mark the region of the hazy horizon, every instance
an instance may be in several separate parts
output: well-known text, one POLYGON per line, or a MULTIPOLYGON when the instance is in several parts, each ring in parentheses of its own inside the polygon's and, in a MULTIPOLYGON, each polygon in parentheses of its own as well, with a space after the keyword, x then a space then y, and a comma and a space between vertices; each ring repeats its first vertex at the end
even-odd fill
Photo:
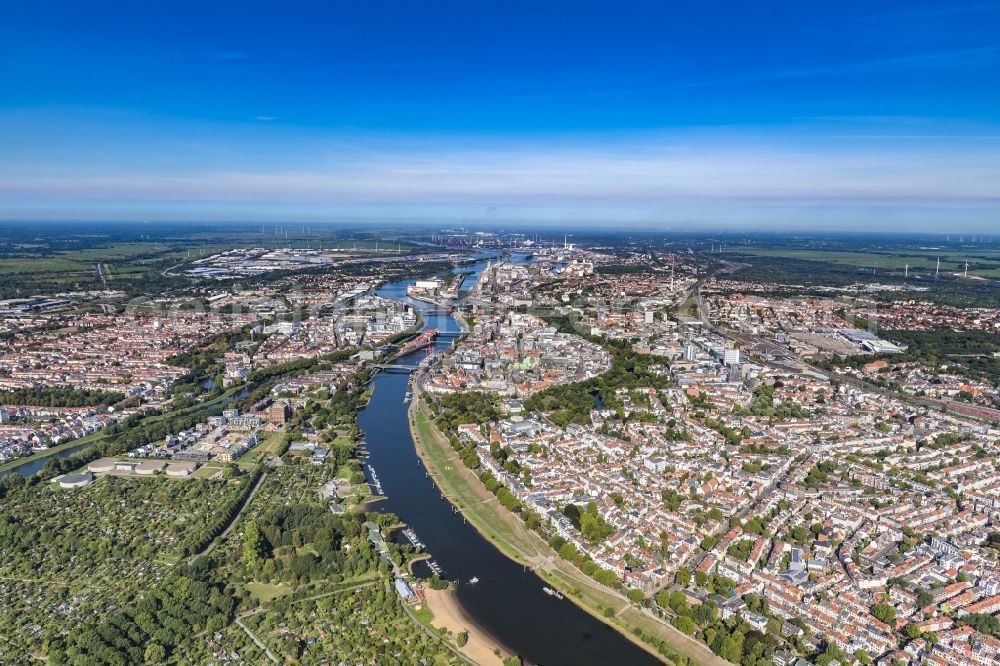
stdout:
POLYGON ((152 8, 111 1, 107 13, 40 2, 11 7, 0 35, 0 219, 291 221, 541 224, 588 226, 934 231, 988 233, 1000 226, 1000 6, 970 2, 842 3, 834 11, 782 2, 766 14, 756 7, 670 7, 641 2, 614 9, 601 3, 510 3, 502 11, 487 3, 361 6, 327 2, 280 9, 180 2, 152 8))

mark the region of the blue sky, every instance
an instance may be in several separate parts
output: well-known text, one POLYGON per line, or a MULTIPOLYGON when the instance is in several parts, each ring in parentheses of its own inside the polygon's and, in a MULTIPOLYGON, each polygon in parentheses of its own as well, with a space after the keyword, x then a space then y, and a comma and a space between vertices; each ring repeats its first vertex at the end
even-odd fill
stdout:
POLYGON ((34 2, 5 5, 0 18, 0 218, 143 219, 473 220, 483 218, 591 224, 872 229, 956 228, 991 231, 1000 225, 1000 2, 683 3, 653 2, 269 2, 34 2))

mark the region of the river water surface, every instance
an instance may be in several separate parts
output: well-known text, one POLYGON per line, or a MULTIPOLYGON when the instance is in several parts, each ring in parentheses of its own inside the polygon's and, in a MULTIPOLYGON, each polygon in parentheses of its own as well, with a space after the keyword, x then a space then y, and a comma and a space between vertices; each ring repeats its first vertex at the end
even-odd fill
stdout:
MULTIPOLYGON (((370 464, 374 467, 388 500, 375 505, 379 510, 394 512, 413 529, 443 570, 443 578, 460 581, 456 597, 471 620, 503 645, 532 664, 584 666, 588 665, 655 664, 660 661, 568 600, 559 600, 543 592, 546 583, 532 572, 506 557, 458 515, 443 497, 432 479, 428 478, 414 447, 408 423, 408 403, 403 401, 408 390, 408 375, 383 371, 374 378, 374 392, 370 405, 359 414, 359 424, 365 433, 370 464), (467 584, 472 577, 479 577, 478 585, 467 584)), ((457 332, 461 328, 451 316, 427 315, 426 326, 442 332, 457 332)), ((409 280, 386 285, 377 292, 384 297, 405 300, 409 280)), ((462 288, 471 289, 486 262, 465 269, 469 274, 462 288)), ((428 352, 421 350, 395 363, 411 365, 421 361, 428 352)), ((410 299, 411 303, 426 313, 433 307, 410 299)), ((450 338, 437 343, 438 351, 450 343, 450 338)))
MULTIPOLYGON (((453 511, 425 470, 415 450, 408 424, 408 374, 381 372, 373 379, 374 393, 368 406, 359 415, 359 424, 365 433, 370 464, 374 467, 388 499, 375 505, 378 510, 392 512, 413 528, 442 569, 444 579, 461 581, 455 593, 461 606, 474 623, 506 648, 533 664, 568 666, 654 664, 661 662, 568 600, 559 600, 543 592, 546 582, 505 556, 453 511), (480 578, 476 585, 467 584, 472 577, 480 578)), ((407 301, 425 314, 435 307, 406 297, 406 288, 413 280, 389 283, 377 291, 384 297, 407 301)), ((424 314, 425 326, 448 334, 461 331, 457 321, 451 316, 424 314)), ((467 274, 463 289, 472 289, 486 265, 484 260, 457 270, 467 274)), ((42 469, 45 458, 24 464, 15 471, 28 476, 42 469)), ((408 365, 418 363, 430 352, 418 351, 394 363, 408 365)), ((444 339, 435 344, 435 351, 442 351, 452 340, 444 339)), ((65 458, 85 445, 53 454, 65 458)), ((515 255, 511 260, 525 262, 528 258, 515 255)))

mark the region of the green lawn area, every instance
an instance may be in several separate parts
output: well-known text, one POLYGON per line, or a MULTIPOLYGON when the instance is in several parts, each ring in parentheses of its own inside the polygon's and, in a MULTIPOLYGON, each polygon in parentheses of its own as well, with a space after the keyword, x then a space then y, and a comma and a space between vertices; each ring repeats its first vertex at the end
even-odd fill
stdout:
POLYGON ((500 507, 498 501, 482 484, 476 475, 463 464, 449 444, 435 429, 424 409, 423 401, 418 406, 415 402, 411 412, 414 419, 418 446, 431 461, 428 469, 439 472, 439 481, 446 493, 473 523, 511 557, 522 561, 524 556, 532 557, 538 554, 538 550, 522 526, 518 523, 519 519, 500 507), (483 508, 494 503, 496 508, 483 508))
POLYGON ((94 267, 90 264, 59 257, 14 257, 0 259, 0 273, 53 273, 70 272, 93 271, 94 267))
POLYGON ((421 605, 419 610, 415 607, 411 607, 411 610, 415 618, 423 625, 436 633, 440 633, 440 631, 431 624, 434 618, 433 612, 425 605, 421 605))
MULTIPOLYGON (((94 271, 94 263, 108 263, 117 274, 149 271, 145 265, 158 262, 190 260, 232 249, 233 244, 206 241, 202 244, 171 242, 160 243, 115 243, 102 247, 91 247, 74 250, 64 250, 33 256, 13 256, 0 259, 0 273, 90 273, 94 271)), ((287 245, 284 241, 271 238, 253 240, 252 246, 276 247, 287 245)), ((354 241, 343 241, 329 244, 323 243, 326 249, 345 249, 355 246, 354 241)), ((363 249, 374 249, 376 241, 357 241, 357 247, 363 249)), ((358 255, 343 253, 337 255, 339 259, 348 259, 358 255)), ((413 248, 409 243, 403 243, 404 247, 413 248)))
POLYGON ((949 250, 912 250, 896 252, 878 252, 767 248, 736 247, 724 249, 725 254, 785 258, 838 264, 870 269, 876 266, 880 270, 892 270, 902 273, 907 264, 911 271, 917 270, 925 272, 935 270, 938 256, 941 260, 941 271, 954 273, 962 271, 966 261, 970 262, 970 276, 989 277, 1000 277, 1000 268, 975 269, 976 262, 1000 262, 1000 251, 985 249, 971 249, 967 252, 960 252, 949 250))
POLYGON ((174 241, 165 243, 110 243, 106 246, 89 247, 72 250, 57 250, 49 253, 43 245, 34 252, 28 250, 0 258, 0 284, 4 277, 23 288, 34 288, 35 283, 42 283, 45 289, 70 287, 77 284, 99 286, 96 263, 102 263, 104 276, 110 288, 129 288, 137 282, 150 279, 166 266, 183 262, 231 248, 229 244, 224 245, 216 243, 193 247, 188 242, 174 241))
MULTIPOLYGON (((163 259, 171 254, 167 246, 153 243, 124 243, 102 247, 86 248, 73 251, 60 251, 47 256, 35 256, 13 257, 0 259, 0 273, 92 273, 95 269, 94 264, 100 262, 122 262, 136 256, 161 251, 163 259)), ((117 271, 145 270, 122 265, 117 271)))
MULTIPOLYGON (((685 639, 680 632, 662 622, 651 617, 613 594, 606 588, 573 567, 566 561, 559 559, 554 562, 559 569, 546 573, 542 576, 562 590, 574 590, 570 594, 603 621, 616 625, 623 634, 634 640, 634 628, 641 628, 644 634, 654 636, 659 640, 665 641, 676 651, 699 664, 714 658, 706 647, 685 639), (601 608, 612 608, 617 616, 611 619, 596 611, 601 608)), ((712 663, 719 663, 716 658, 712 663)))
POLYGON ((251 582, 246 585, 247 588, 258 602, 265 603, 285 595, 290 594, 293 590, 291 586, 281 583, 276 584, 259 582, 251 582))
POLYGON ((593 607, 612 607, 617 610, 624 606, 625 602, 613 594, 610 590, 578 571, 573 570, 572 565, 562 560, 553 561, 557 569, 543 573, 543 577, 555 583, 560 583, 563 589, 577 590, 581 593, 577 596, 593 607))
POLYGON ((357 497, 359 501, 365 501, 375 497, 371 488, 367 483, 361 483, 352 485, 349 492, 344 495, 348 497, 353 496, 357 497))
POLYGON ((283 433, 273 432, 266 432, 261 435, 261 442, 238 460, 238 464, 242 467, 252 469, 262 457, 273 454, 282 440, 283 433))
POLYGON ((201 466, 192 476, 194 478, 198 478, 205 479, 210 478, 223 469, 223 466, 218 464, 209 463, 201 466))

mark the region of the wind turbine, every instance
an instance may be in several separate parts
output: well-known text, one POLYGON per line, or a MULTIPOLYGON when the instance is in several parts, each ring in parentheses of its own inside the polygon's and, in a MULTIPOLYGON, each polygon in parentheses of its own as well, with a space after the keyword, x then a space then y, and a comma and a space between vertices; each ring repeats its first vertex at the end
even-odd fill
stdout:
POLYGON ((935 278, 937 278, 939 274, 940 268, 940 257, 938 257, 937 260, 935 275, 935 278))
POLYGON ((968 272, 969 264, 967 260, 964 266, 964 273, 963 277, 967 278, 968 276, 968 272))
POLYGON ((908 277, 908 264, 905 264, 904 267, 904 279, 907 279, 908 277))

